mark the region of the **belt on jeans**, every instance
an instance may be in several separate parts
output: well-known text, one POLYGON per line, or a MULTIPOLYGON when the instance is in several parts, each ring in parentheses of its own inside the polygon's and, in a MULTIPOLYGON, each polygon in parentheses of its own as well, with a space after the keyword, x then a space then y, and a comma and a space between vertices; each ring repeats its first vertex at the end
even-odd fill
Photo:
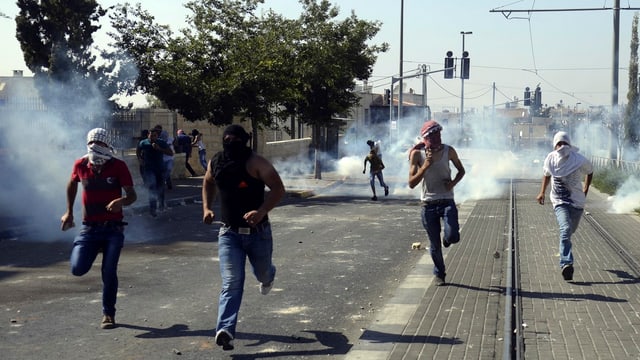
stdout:
POLYGON ((422 205, 425 206, 431 206, 446 205, 450 203, 453 199, 438 199, 436 200, 432 200, 422 201, 422 205))
POLYGON ((82 224, 86 226, 93 227, 110 227, 123 226, 128 225, 128 223, 123 221, 95 221, 91 222, 83 222, 82 224))
POLYGON ((243 235, 254 234, 259 233, 264 231, 269 224, 269 221, 265 221, 253 227, 235 227, 229 226, 225 224, 224 227, 232 231, 233 232, 243 235))

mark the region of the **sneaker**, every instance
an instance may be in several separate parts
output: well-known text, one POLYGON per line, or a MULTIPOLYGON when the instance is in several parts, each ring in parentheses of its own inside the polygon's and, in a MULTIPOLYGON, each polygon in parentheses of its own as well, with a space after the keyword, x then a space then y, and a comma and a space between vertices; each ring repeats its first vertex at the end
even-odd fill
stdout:
POLYGON ((233 341, 233 337, 228 330, 224 329, 222 329, 217 332, 215 337, 215 341, 217 345, 222 347, 222 349, 226 351, 235 349, 232 343, 233 341))
POLYGON ((374 195, 371 199, 373 201, 377 201, 377 196, 374 195))
POLYGON ((445 281, 445 277, 443 276, 441 277, 436 275, 434 279, 434 284, 437 286, 444 286, 446 284, 445 281))
POLYGON ((569 281, 573 280, 573 277, 574 269, 572 264, 567 264, 563 266, 561 272, 564 279, 564 280, 569 281))
POLYGON ((271 290, 273 286, 274 282, 273 280, 272 282, 267 285, 260 283, 259 290, 262 295, 267 295, 271 290))
POLYGON ((385 196, 388 196, 389 192, 389 187, 387 186, 385 186, 384 190, 385 192, 385 196))
POLYGON ((114 316, 106 315, 104 315, 102 319, 101 326, 102 329, 112 329, 116 327, 115 319, 114 316))

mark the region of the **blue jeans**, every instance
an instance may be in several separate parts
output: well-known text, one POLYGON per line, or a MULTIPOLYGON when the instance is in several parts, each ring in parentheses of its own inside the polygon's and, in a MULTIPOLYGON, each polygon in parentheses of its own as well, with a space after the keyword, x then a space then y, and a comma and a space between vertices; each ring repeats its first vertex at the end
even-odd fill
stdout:
POLYGON ((198 151, 199 159, 201 165, 205 171, 205 173, 207 169, 206 150, 207 149, 203 149, 198 151))
POLYGON ((103 286, 102 304, 103 308, 103 314, 111 316, 115 316, 116 309, 115 308, 118 286, 117 268, 121 251, 124 241, 123 226, 83 226, 81 231, 74 240, 70 258, 71 268, 72 275, 81 276, 87 273, 91 268, 99 252, 103 252, 101 269, 103 286))
POLYGON ((573 260, 571 236, 577 229, 584 210, 567 204, 562 204, 553 208, 559 225, 560 234, 559 239, 560 267, 569 264, 573 264, 573 260))
POLYGON ((459 242, 460 238, 458 215, 457 208, 453 199, 442 200, 438 203, 433 205, 423 205, 421 215, 422 223, 427 233, 430 243, 430 253, 434 266, 433 274, 442 278, 446 277, 445 266, 442 251, 442 242, 451 244, 459 242), (443 220, 444 228, 444 237, 441 241, 441 219, 443 220))
POLYGON ((376 176, 378 180, 380 185, 384 188, 388 187, 384 181, 383 173, 382 171, 378 171, 376 172, 371 172, 369 173, 369 177, 370 185, 374 195, 376 195, 375 186, 375 182, 376 176))
POLYGON ((163 183, 162 185, 166 184, 169 189, 173 188, 172 187, 172 180, 171 176, 174 165, 174 160, 172 156, 170 159, 165 159, 163 160, 164 166, 163 179, 163 183))
POLYGON ((154 212, 159 207, 164 210, 165 197, 164 182, 165 184, 163 170, 156 170, 144 169, 143 177, 143 181, 148 190, 149 196, 149 206, 151 211, 154 212))
POLYGON ((236 325, 244 288, 246 259, 248 258, 252 267, 253 274, 260 283, 267 284, 271 283, 275 277, 276 269, 272 262, 273 242, 270 224, 263 224, 261 232, 245 235, 234 232, 227 227, 221 227, 218 236, 218 252, 222 282, 222 286, 219 298, 217 330, 226 329, 235 339, 236 325))

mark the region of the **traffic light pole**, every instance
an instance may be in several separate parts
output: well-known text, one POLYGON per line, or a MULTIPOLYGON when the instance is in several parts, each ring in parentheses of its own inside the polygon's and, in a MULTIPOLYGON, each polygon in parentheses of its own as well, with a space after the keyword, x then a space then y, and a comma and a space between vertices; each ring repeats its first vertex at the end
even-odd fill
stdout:
MULTIPOLYGON (((461 133, 464 138, 464 84, 465 76, 460 76, 461 80, 461 95, 460 116, 460 127, 461 133)), ((468 35, 473 33, 469 31, 461 31, 460 33, 462 36, 462 54, 466 53, 465 52, 465 35, 468 35)))
MULTIPOLYGON (((406 79, 421 76, 427 76, 433 73, 442 72, 453 69, 451 68, 446 68, 438 70, 426 71, 427 67, 423 66, 421 71, 415 74, 405 76, 395 77, 392 76, 391 81, 389 101, 390 121, 390 135, 395 125, 396 132, 399 132, 399 127, 397 123, 393 124, 394 118, 394 108, 393 103, 394 93, 393 89, 396 82, 406 79)), ((423 96, 426 96, 426 77, 423 85, 424 91, 423 96)), ((401 118, 402 114, 398 113, 398 122, 400 118, 401 118)), ((426 106, 426 100, 423 101, 425 108, 426 106)), ((401 109, 399 106, 399 110, 401 109)))

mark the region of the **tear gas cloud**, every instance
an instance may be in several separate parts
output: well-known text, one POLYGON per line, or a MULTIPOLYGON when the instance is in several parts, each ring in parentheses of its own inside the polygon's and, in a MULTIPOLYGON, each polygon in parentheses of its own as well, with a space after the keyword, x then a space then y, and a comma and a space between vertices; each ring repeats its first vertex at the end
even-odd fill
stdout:
MULTIPOLYGON (((65 232, 60 232, 60 218, 66 210, 66 188, 74 161, 86 154, 86 135, 89 130, 96 127, 110 128, 106 108, 98 87, 93 87, 88 93, 85 89, 82 94, 75 93, 75 99, 83 99, 72 104, 63 104, 59 108, 42 110, 35 106, 31 107, 21 106, 25 99, 34 99, 33 90, 22 93, 15 91, 21 86, 14 86, 10 96, 16 101, 7 103, 1 114, 0 129, 0 170, 2 181, 2 190, 0 194, 0 208, 3 226, 28 225, 30 241, 53 241, 63 239, 70 239, 77 233, 82 221, 81 199, 83 186, 79 185, 74 208, 75 228, 65 232)), ((36 81, 31 78, 15 77, 7 81, 36 81)), ((112 139, 116 149, 120 144, 116 140, 112 139)), ((67 87, 61 86, 67 92, 74 91, 67 87)))
MULTIPOLYGON (((456 201, 461 202, 500 197, 504 192, 504 181, 512 178, 541 181, 543 163, 548 153, 553 150, 551 139, 520 147, 517 134, 512 134, 511 123, 500 120, 493 121, 478 114, 465 115, 465 124, 468 133, 473 135, 468 138, 462 139, 459 123, 441 121, 443 142, 454 146, 457 151, 466 170, 466 175, 455 189, 456 201)), ((407 185, 409 170, 409 149, 419 141, 419 130, 425 119, 417 118, 403 118, 396 129, 389 130, 388 126, 353 126, 346 131, 340 143, 340 155, 334 169, 341 177, 356 178, 364 178, 369 175, 362 175, 363 161, 369 150, 366 140, 381 140, 381 151, 385 167, 384 174, 385 180, 391 187, 392 194, 419 198, 419 188, 411 189, 407 185)), ((562 129, 571 133, 573 145, 579 147, 582 154, 588 158, 595 156, 607 157, 608 149, 608 131, 599 122, 577 121, 572 123, 570 128, 562 129)), ((627 211, 640 204, 640 187, 637 179, 630 178, 612 199, 612 211, 627 211)), ((298 159, 284 167, 278 163, 279 172, 283 170, 283 177, 292 176, 291 166, 297 167, 297 173, 310 174, 313 170, 313 162, 308 159, 298 159)), ((369 194, 369 186, 363 188, 363 194, 369 194)), ((457 171, 452 165, 452 178, 457 171)))

